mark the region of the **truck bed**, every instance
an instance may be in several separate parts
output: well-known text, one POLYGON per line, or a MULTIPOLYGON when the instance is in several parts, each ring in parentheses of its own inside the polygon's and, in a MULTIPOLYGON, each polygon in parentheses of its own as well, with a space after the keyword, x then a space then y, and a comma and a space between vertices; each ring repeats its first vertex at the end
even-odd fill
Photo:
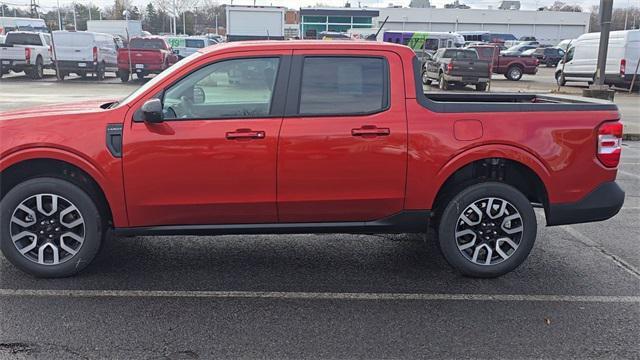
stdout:
POLYGON ((542 111, 618 111, 617 106, 610 101, 569 95, 523 93, 473 93, 465 92, 449 93, 421 92, 424 96, 419 99, 422 105, 435 112, 519 112, 542 111))

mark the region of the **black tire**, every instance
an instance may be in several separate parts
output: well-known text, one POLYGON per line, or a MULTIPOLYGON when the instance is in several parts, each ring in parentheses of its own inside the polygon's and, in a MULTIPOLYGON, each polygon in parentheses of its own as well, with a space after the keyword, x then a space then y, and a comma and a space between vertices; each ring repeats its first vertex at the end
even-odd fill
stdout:
POLYGON ((129 81, 130 75, 131 74, 127 71, 121 71, 123 70, 119 71, 118 70, 118 75, 121 81, 121 82, 125 83, 129 81))
POLYGON ((43 73, 44 69, 43 62, 42 58, 39 55, 36 60, 36 63, 34 68, 30 70, 27 74, 30 78, 35 79, 42 79, 44 75, 43 73))
POLYGON ((558 71, 555 75, 556 81, 559 86, 565 86, 566 84, 566 80, 563 73, 560 71, 558 71))
POLYGON ((432 81, 431 79, 428 79, 426 71, 423 71, 421 76, 423 84, 426 85, 431 85, 432 81))
POLYGON ((87 72, 85 71, 80 71, 77 73, 82 79, 86 79, 87 77, 87 72))
MULTIPOLYGON (((10 190, 0 202, 0 248, 5 257, 20 270, 37 277, 51 278, 71 276, 83 270, 94 258, 100 248, 103 232, 103 223, 95 203, 87 193, 72 183, 57 178, 41 177, 24 181, 10 190), (16 208, 26 200, 38 194, 53 194, 63 199, 59 201, 61 209, 63 200, 76 208, 82 219, 82 233, 85 240, 75 249, 78 253, 72 254, 63 252, 62 247, 58 247, 60 264, 42 264, 33 259, 21 254, 11 238, 12 232, 12 226, 18 226, 11 220, 16 208)), ((48 218, 40 212, 35 212, 34 226, 40 226, 37 221, 48 218)), ((47 235, 29 228, 28 230, 38 234, 38 246, 47 235)), ((49 218, 54 219, 59 216, 64 216, 57 211, 49 218)), ((58 224, 61 229, 58 234, 68 231, 58 224)), ((15 233, 22 229, 14 229, 15 233)), ((30 238, 26 238, 27 243, 30 238)), ((51 229, 46 231, 55 231, 51 229)))
POLYGON ((449 90, 450 88, 450 84, 444 78, 444 74, 442 73, 440 73, 439 78, 439 88, 442 90, 449 90))
POLYGON ((106 67, 104 63, 99 63, 96 70, 96 76, 97 80, 102 81, 105 79, 105 75, 106 67))
MULTIPOLYGON (((466 187, 451 198, 441 215, 438 231, 440 248, 445 258, 449 264, 465 276, 487 278, 501 276, 513 270, 522 264, 529 254, 535 242, 537 231, 537 223, 535 213, 528 199, 517 189, 507 184, 496 182, 483 182, 466 187), (492 247, 492 252, 497 258, 495 264, 484 265, 473 262, 467 250, 459 249, 458 238, 456 238, 456 232, 460 226, 464 226, 464 222, 460 218, 462 214, 471 205, 488 198, 496 198, 504 200, 520 214, 520 220, 509 220, 509 224, 513 221, 521 223, 522 227, 517 244, 517 248, 512 251, 507 258, 499 257, 495 240, 487 240, 487 246, 492 247), (493 241, 493 245, 489 242, 493 241)), ((481 230, 473 230, 474 244, 482 232, 481 223, 476 226, 481 230)), ((478 246, 469 248, 470 252, 480 251, 485 240, 481 239, 478 246)), ((503 217, 503 222, 497 229, 495 223, 487 224, 494 226, 493 229, 502 232, 506 221, 503 217)), ((506 233, 495 235, 496 231, 490 231, 492 236, 504 238, 506 233)), ((484 254, 485 258, 492 259, 485 250, 484 254)), ((464 246, 472 241, 460 245, 464 246)), ((484 221, 481 216, 478 220, 484 221)), ((512 241, 516 244, 515 237, 512 241)))
POLYGON ((143 80, 145 76, 145 74, 143 73, 136 72, 135 75, 137 80, 143 80))
POLYGON ((476 91, 481 91, 483 92, 487 90, 488 84, 486 83, 478 83, 475 85, 476 91))
POLYGON ((509 80, 514 81, 518 81, 522 78, 523 74, 523 71, 521 67, 516 65, 513 65, 508 68, 506 73, 505 75, 509 80))

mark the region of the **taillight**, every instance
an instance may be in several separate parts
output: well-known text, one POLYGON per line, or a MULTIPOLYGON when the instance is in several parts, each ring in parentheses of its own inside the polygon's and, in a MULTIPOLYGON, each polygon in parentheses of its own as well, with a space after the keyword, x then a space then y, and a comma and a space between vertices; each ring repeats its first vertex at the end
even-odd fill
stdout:
POLYGON ((25 59, 27 63, 30 63, 31 53, 31 49, 29 48, 25 48, 25 59))
POLYGON ((97 47, 93 47, 93 61, 96 62, 98 61, 98 49, 97 47))
POLYGON ((454 64, 451 62, 447 64, 447 72, 450 73, 454 70, 454 64))
POLYGON ((621 59, 620 62, 620 76, 623 77, 624 77, 626 69, 626 59, 621 59))
POLYGON ((598 129, 597 157, 601 163, 607 167, 614 167, 618 166, 620 160, 623 129, 623 123, 617 122, 604 122, 598 129))
POLYGON ((540 62, 538 58, 534 58, 534 62, 535 66, 537 66, 541 63, 540 62))

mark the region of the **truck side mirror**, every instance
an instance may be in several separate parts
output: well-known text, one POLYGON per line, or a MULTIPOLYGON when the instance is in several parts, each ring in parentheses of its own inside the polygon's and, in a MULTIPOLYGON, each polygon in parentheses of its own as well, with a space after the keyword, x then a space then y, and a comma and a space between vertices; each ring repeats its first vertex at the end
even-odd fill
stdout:
POLYGON ((193 103, 196 104, 202 104, 206 101, 206 96, 204 91, 202 87, 194 87, 193 90, 193 103))
POLYGON ((142 116, 144 121, 150 123, 160 123, 164 120, 163 112, 163 108, 162 103, 160 99, 155 98, 147 101, 142 105, 141 109, 143 116, 142 116))

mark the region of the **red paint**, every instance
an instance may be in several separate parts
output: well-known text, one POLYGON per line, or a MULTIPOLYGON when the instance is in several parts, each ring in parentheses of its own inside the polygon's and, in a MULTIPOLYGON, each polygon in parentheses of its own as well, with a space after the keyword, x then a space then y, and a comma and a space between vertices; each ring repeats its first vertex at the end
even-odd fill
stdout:
POLYGON ((155 36, 151 36, 140 38, 131 38, 130 44, 134 39, 138 42, 150 41, 161 42, 163 46, 159 49, 141 48, 122 48, 118 49, 117 62, 118 60, 118 69, 124 71, 136 71, 136 64, 144 65, 144 73, 159 73, 166 69, 178 61, 177 56, 172 51, 171 47, 164 38, 155 36))
POLYGON ((69 162, 90 174, 104 191, 117 227, 180 224, 253 223, 371 220, 390 215, 404 209, 430 209, 441 186, 452 173, 470 162, 489 157, 501 157, 520 162, 536 173, 542 180, 552 203, 576 202, 604 182, 614 180, 617 169, 604 166, 596 155, 599 126, 606 121, 620 118, 616 111, 509 113, 435 113, 417 104, 412 66, 413 52, 407 47, 371 42, 247 42, 219 45, 203 50, 203 55, 175 69, 164 78, 150 84, 147 89, 114 109, 100 109, 98 101, 0 113, 0 171, 27 159, 50 158, 69 162), (391 77, 390 108, 380 113, 363 116, 303 117, 182 121, 169 121, 158 124, 133 123, 132 114, 148 99, 171 83, 204 64, 224 59, 250 55, 288 54, 374 55, 387 57, 391 77), (108 123, 124 123, 123 158, 114 158, 105 147, 105 130, 108 123))

